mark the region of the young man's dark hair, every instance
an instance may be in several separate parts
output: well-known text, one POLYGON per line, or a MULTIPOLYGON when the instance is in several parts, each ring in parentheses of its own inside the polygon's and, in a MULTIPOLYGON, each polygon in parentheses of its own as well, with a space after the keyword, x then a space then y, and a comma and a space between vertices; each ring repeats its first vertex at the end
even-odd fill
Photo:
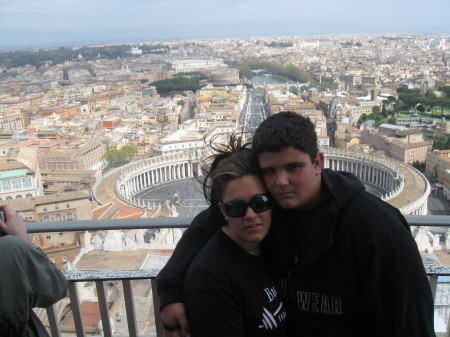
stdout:
POLYGON ((284 111, 273 115, 263 121, 257 129, 252 140, 252 149, 256 155, 266 152, 279 152, 282 147, 292 147, 308 154, 313 161, 319 151, 315 126, 309 118, 297 114, 291 111, 284 111))

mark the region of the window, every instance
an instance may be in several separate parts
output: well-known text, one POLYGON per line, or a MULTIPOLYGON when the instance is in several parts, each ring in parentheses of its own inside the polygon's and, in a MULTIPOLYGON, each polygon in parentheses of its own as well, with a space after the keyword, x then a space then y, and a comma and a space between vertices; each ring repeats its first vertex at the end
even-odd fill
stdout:
POLYGON ((55 207, 55 210, 59 210, 59 208, 57 204, 55 207))
POLYGON ((12 189, 12 185, 10 180, 5 180, 3 181, 2 182, 2 189, 6 191, 6 190, 10 190, 12 189))
POLYGON ((22 184, 24 188, 30 187, 32 186, 31 177, 25 177, 20 180, 22 180, 22 184))
POLYGON ((70 205, 68 204, 66 204, 66 208, 70 208, 70 205))
POLYGON ((62 236, 64 234, 61 232, 57 234, 60 236, 62 236))
POLYGON ((13 179, 12 181, 12 185, 13 189, 18 189, 22 188, 22 186, 21 179, 13 179))
POLYGON ((67 212, 67 218, 68 220, 72 220, 73 218, 73 214, 69 212, 68 214, 67 212))
POLYGON ((47 212, 47 208, 44 208, 43 211, 46 212, 47 212))
POLYGON ((47 216, 45 216, 44 219, 44 221, 49 221, 49 217, 47 216))
POLYGON ((46 236, 46 239, 51 239, 51 236, 47 235, 49 236, 46 236))
POLYGON ((22 195, 18 195, 17 194, 16 199, 20 199, 23 198, 22 195))
POLYGON ((61 221, 61 217, 58 213, 55 217, 56 222, 57 221, 61 221))

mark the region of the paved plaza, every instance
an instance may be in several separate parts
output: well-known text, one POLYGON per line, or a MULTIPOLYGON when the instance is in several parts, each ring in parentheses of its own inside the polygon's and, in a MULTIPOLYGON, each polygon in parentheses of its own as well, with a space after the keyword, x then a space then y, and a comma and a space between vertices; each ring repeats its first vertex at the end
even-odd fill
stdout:
POLYGON ((204 197, 201 184, 196 177, 193 178, 169 182, 155 186, 151 188, 138 193, 135 198, 144 201, 144 205, 150 202, 150 204, 161 205, 168 200, 172 202, 179 200, 175 205, 179 217, 195 217, 200 212, 208 207, 208 205, 204 197))

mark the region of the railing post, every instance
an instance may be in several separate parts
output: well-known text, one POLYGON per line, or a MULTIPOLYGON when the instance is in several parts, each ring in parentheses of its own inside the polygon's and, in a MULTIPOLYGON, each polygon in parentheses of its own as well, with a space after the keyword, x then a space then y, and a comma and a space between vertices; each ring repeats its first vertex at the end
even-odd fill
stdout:
POLYGON ((108 307, 107 300, 105 292, 104 285, 103 281, 95 281, 97 292, 98 298, 98 302, 100 310, 101 315, 102 325, 103 335, 106 337, 112 337, 112 334, 110 320, 108 307))
POLYGON ((430 278, 430 285, 432 293, 433 301, 434 304, 435 302, 436 293, 438 280, 438 275, 431 275, 430 278))
POLYGON ((77 288, 77 283, 75 282, 69 282, 68 285, 69 294, 74 321, 76 332, 77 337, 84 337, 85 335, 84 331, 84 327, 82 319, 78 293, 77 288))
POLYGON ((159 295, 157 291, 157 286, 156 279, 152 278, 154 279, 151 279, 152 290, 153 304, 154 311, 155 323, 156 333, 157 337, 163 337, 164 335, 163 329, 160 322, 161 322, 160 311, 160 300, 159 295))
POLYGON ((59 320, 58 320, 54 305, 47 307, 46 309, 48 320, 50 326, 51 334, 52 337, 61 337, 60 327, 59 320))
POLYGON ((131 284, 131 280, 123 280, 123 285, 125 304, 127 317, 127 321, 129 332, 129 336, 132 337, 138 337, 138 335, 136 323, 136 318, 134 305, 134 301, 133 292, 131 284))

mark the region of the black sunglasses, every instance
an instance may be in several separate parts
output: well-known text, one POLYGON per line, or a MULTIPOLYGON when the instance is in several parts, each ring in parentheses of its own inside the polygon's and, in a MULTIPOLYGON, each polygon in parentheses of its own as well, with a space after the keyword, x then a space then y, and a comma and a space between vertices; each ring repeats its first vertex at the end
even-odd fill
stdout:
POLYGON ((273 202, 267 194, 259 194, 252 197, 249 202, 245 202, 240 200, 232 200, 224 203, 224 209, 227 216, 232 217, 241 217, 245 215, 249 206, 250 206, 255 213, 258 213, 266 211, 272 208, 273 202))

